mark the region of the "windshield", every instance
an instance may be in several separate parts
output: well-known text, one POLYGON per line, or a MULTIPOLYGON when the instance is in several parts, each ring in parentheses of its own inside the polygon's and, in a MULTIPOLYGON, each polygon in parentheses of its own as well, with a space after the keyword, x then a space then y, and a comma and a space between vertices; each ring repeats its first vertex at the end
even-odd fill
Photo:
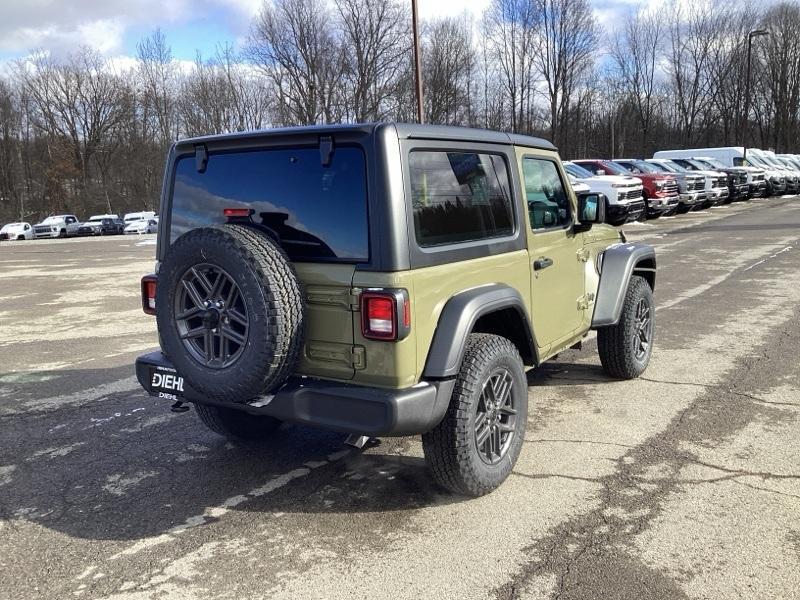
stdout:
POLYGON ((727 168, 722 162, 716 159, 710 158, 703 158, 701 161, 705 164, 711 167, 718 169, 723 169, 727 168))
POLYGON ((671 162, 681 167, 685 171, 689 171, 704 170, 704 167, 701 167, 694 163, 690 160, 685 158, 675 158, 671 162))
POLYGON ((688 170, 681 165, 672 160, 666 160, 660 163, 672 172, 679 173, 686 173, 688 170))
POLYGON ((254 210, 252 221, 274 233, 292 260, 337 260, 351 262, 365 262, 369 259, 367 213, 366 171, 364 153, 360 147, 336 147, 329 165, 323 167, 318 147, 210 152, 205 172, 198 172, 194 155, 181 156, 175 164, 170 235, 171 242, 190 229, 225 222, 223 210, 227 208, 245 208, 254 210))
POLYGON ((646 163, 657 172, 662 173, 672 173, 676 172, 666 166, 660 163, 646 163))
MULTIPOLYGON (((691 159, 686 159, 689 164, 690 164, 698 170, 709 170, 709 166, 702 161, 693 158, 691 159)), ((710 169, 713 170, 715 169, 710 169)))
POLYGON ((51 216, 42 221, 42 224, 52 224, 60 222, 62 219, 62 217, 55 216, 51 216))
POLYGON ((765 163, 773 167, 776 167, 783 168, 783 165, 782 165, 774 159, 768 155, 763 155, 759 156, 760 161, 761 160, 765 163))
POLYGON ((635 167, 641 171, 645 173, 657 174, 663 172, 663 171, 657 168, 653 165, 642 160, 633 160, 624 162, 623 166, 629 164, 635 167))
POLYGON ((792 167, 796 169, 800 168, 800 160, 799 162, 797 158, 786 156, 788 157, 782 157, 790 164, 794 166, 792 167))
POLYGON ((622 166, 612 161, 604 161, 603 164, 606 168, 616 175, 623 176, 630 176, 630 172, 622 166))
POLYGON ((750 164, 764 168, 770 169, 772 167, 760 158, 750 153, 747 159, 742 161, 745 163, 749 162, 750 164))
POLYGON ((91 218, 90 216, 89 222, 95 222, 102 221, 106 218, 105 217, 99 216, 92 216, 91 218))
POLYGON ((572 163, 565 163, 564 166, 566 171, 570 174, 580 179, 591 178, 595 175, 588 170, 576 164, 572 163))

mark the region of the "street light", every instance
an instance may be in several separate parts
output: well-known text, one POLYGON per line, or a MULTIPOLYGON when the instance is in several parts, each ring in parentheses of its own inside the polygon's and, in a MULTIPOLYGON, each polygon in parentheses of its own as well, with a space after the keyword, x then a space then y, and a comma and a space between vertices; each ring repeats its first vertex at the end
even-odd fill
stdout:
POLYGON ((745 94, 744 122, 742 128, 743 157, 746 161, 747 149, 747 140, 749 120, 750 94, 751 68, 752 41, 754 37, 770 35, 768 31, 764 29, 757 29, 749 32, 747 38, 747 66, 746 71, 745 94))
POLYGON ((415 86, 417 110, 417 119, 419 123, 424 123, 423 104, 423 98, 421 68, 421 63, 419 42, 418 17, 417 0, 411 0, 412 10, 413 46, 415 78, 415 86))

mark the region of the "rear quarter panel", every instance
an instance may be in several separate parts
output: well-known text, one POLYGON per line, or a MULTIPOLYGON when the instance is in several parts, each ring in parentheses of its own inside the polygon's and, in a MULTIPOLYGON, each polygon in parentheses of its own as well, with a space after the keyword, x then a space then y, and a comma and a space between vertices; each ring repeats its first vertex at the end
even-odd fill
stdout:
POLYGON ((418 382, 422 374, 437 325, 444 306, 450 298, 461 291, 492 283, 502 283, 518 290, 529 308, 530 278, 527 249, 496 255, 395 273, 383 273, 355 272, 354 286, 359 288, 378 287, 394 287, 407 289, 411 300, 411 333, 406 339, 396 343, 366 340, 361 336, 359 314, 354 321, 356 328, 354 332, 356 344, 366 347, 366 368, 357 371, 353 382, 390 387, 407 387, 418 382))

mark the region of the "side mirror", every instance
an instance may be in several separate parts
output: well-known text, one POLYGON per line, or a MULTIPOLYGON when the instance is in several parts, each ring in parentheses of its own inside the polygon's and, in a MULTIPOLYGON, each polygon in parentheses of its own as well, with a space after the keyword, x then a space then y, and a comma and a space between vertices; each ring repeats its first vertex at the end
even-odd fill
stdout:
POLYGON ((602 169, 598 169, 594 171, 594 174, 598 176, 604 176, 605 174, 605 173, 602 169))
POLYGON ((578 216, 579 222, 575 224, 574 228, 575 232, 582 232, 590 230, 594 223, 605 223, 605 217, 606 199, 605 194, 588 192, 578 194, 578 216))

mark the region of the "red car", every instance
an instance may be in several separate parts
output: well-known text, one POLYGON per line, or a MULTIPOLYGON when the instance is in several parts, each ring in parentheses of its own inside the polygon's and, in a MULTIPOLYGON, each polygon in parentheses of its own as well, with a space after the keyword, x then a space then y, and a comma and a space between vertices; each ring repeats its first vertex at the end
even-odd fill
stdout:
POLYGON ((677 180, 673 176, 667 175, 641 160, 627 159, 609 160, 584 159, 572 161, 597 174, 633 176, 641 180, 643 185, 643 193, 647 209, 647 218, 656 218, 664 214, 672 214, 677 210, 679 199, 679 192, 677 180))

